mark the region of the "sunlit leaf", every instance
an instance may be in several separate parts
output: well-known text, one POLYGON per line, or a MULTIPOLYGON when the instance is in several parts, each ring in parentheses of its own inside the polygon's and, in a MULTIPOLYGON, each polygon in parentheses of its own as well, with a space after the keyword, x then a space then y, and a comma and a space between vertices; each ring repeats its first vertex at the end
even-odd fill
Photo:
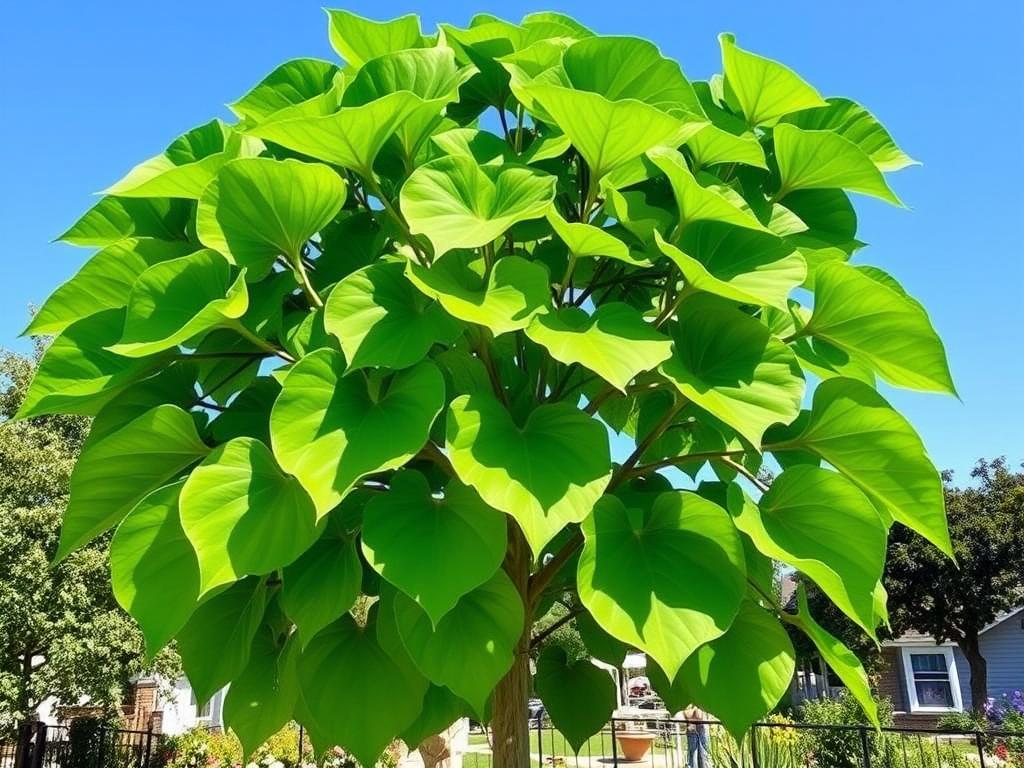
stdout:
POLYGON ((421 33, 418 16, 410 14, 392 20, 380 22, 364 18, 346 10, 328 9, 330 43, 335 51, 351 65, 358 67, 379 56, 406 49, 426 47, 427 42, 421 33))

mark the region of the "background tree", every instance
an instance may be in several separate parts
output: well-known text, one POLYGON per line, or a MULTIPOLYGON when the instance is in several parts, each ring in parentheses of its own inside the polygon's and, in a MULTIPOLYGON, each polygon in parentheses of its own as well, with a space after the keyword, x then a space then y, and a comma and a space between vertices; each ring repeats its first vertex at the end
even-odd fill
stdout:
POLYGON ((56 550, 61 520, 67 500, 70 474, 88 430, 88 418, 69 415, 54 415, 8 424, 20 405, 35 366, 34 359, 0 351, 0 583, 0 731, 9 732, 18 723, 32 718, 40 702, 51 696, 66 704, 77 704, 82 696, 111 713, 119 707, 129 678, 149 667, 174 675, 176 668, 173 651, 163 652, 155 665, 144 665, 142 636, 134 622, 116 603, 111 592, 108 559, 109 536, 99 538, 52 568, 49 564, 56 550))
MULTIPOLYGON (((874 388, 876 378, 915 390, 954 392, 943 348, 923 307, 881 268, 848 263, 861 244, 849 190, 900 203, 883 175, 913 163, 871 113, 849 99, 825 99, 796 73, 721 36, 723 74, 696 84, 647 40, 596 34, 565 15, 540 12, 513 24, 486 14, 426 36, 414 15, 380 23, 329 10, 329 36, 344 65, 304 58, 285 63, 230 106, 238 122, 210 121, 127 173, 63 238, 102 248, 40 310, 30 331, 59 334, 43 360, 19 414, 76 413, 96 416, 74 473, 57 556, 58 561, 110 530, 114 594, 139 622, 151 652, 175 638, 198 700, 230 682, 224 718, 250 749, 294 715, 319 745, 341 744, 367 766, 397 734, 412 746, 466 712, 493 723, 496 768, 519 768, 529 763, 525 713, 533 625, 566 593, 587 651, 606 659, 633 645, 649 655, 666 699, 696 702, 739 734, 784 696, 794 669, 785 623, 808 635, 875 720, 864 669, 807 611, 783 611, 774 592, 772 559, 800 569, 869 634, 885 612, 878 588, 892 519, 950 552, 939 478, 913 428, 874 388), (673 482, 659 471, 675 465, 692 478, 707 464, 715 482, 673 482), (767 453, 785 467, 768 488, 757 474, 767 453), (822 380, 805 412, 806 370, 822 380)), ((538 655, 536 687, 558 728, 577 746, 606 722, 615 702, 612 678, 553 644, 538 655)))
POLYGON ((1024 569, 1020 563, 1024 547, 1024 473, 1012 469, 1003 457, 992 460, 980 459, 971 472, 972 483, 961 487, 954 485, 951 471, 944 473, 946 506, 956 563, 935 555, 931 546, 905 531, 893 531, 885 579, 893 625, 898 632, 911 627, 932 636, 939 642, 954 641, 964 654, 970 667, 973 708, 981 712, 988 698, 986 661, 980 649, 979 634, 999 614, 1024 603, 1024 569))

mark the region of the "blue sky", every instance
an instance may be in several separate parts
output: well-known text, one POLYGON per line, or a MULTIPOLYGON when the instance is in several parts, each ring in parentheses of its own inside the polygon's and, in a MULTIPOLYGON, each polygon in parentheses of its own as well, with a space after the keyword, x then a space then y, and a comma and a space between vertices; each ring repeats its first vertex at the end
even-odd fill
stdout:
MULTIPOLYGON (((352 0, 343 7, 379 19, 419 10, 428 29, 440 20, 463 24, 475 12, 486 11, 514 19, 531 10, 555 9, 568 12, 600 32, 643 36, 654 41, 695 80, 720 70, 716 33, 732 30, 742 46, 788 63, 827 95, 843 95, 862 102, 883 120, 905 150, 925 164, 894 175, 892 185, 913 210, 900 210, 860 197, 861 238, 871 244, 857 259, 892 271, 928 308, 945 342, 963 403, 952 398, 886 390, 886 395, 917 425, 937 466, 955 469, 963 480, 976 457, 1006 454, 1013 462, 1024 460, 1024 143, 1020 140, 1024 114, 1024 6, 1014 2, 974 2, 969 9, 954 3, 868 0, 860 3, 783 0, 762 3, 655 0, 541 3, 440 0, 419 3, 352 0)), ((3 246, 0 263, 0 347, 28 348, 17 336, 26 322, 28 304, 37 303, 81 264, 88 252, 49 242, 91 204, 92 194, 113 182, 137 162, 159 152, 176 135, 215 116, 228 116, 222 105, 238 96, 280 62, 299 55, 332 58, 321 3, 303 0, 269 2, 222 0, 129 3, 96 1, 10 4, 0 31, 0 85, 4 106, 0 127, 3 179, 0 201, 3 246)))

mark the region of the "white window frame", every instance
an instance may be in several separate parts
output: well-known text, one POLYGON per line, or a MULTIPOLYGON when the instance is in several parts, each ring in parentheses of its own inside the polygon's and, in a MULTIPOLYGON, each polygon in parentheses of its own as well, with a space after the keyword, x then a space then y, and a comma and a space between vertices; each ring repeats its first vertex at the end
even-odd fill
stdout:
POLYGON ((903 645, 901 649, 902 664, 911 713, 930 713, 963 712, 963 704, 955 655, 952 646, 916 645, 903 645), (939 707, 921 706, 918 701, 917 692, 911 658, 913 654, 924 655, 941 655, 945 656, 953 701, 953 707, 939 707))

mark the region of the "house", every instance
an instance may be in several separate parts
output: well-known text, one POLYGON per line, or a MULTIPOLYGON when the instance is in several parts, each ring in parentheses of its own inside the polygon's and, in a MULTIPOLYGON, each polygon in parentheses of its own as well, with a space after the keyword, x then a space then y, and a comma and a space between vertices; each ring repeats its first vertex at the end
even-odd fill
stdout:
MULTIPOLYGON (((972 710, 970 668, 964 655, 954 642, 937 643, 933 637, 910 630, 899 637, 882 642, 882 667, 873 680, 876 693, 893 701, 895 723, 900 727, 932 728, 944 714, 972 710)), ((1024 604, 1000 615, 980 632, 980 651, 986 659, 989 697, 998 697, 1024 688, 1024 604)), ((799 660, 792 690, 794 704, 804 700, 833 696, 843 690, 842 683, 819 657, 799 660)))
MULTIPOLYGON (((972 710, 970 667, 962 652, 953 642, 936 643, 934 638, 911 630, 896 639, 883 642, 882 651, 884 666, 877 682, 878 691, 893 701, 896 719, 899 724, 921 727, 930 727, 945 713, 972 710)), ((982 629, 979 636, 980 650, 987 663, 987 680, 989 697, 998 697, 1024 688, 1024 604, 999 615, 994 621, 982 629)))

